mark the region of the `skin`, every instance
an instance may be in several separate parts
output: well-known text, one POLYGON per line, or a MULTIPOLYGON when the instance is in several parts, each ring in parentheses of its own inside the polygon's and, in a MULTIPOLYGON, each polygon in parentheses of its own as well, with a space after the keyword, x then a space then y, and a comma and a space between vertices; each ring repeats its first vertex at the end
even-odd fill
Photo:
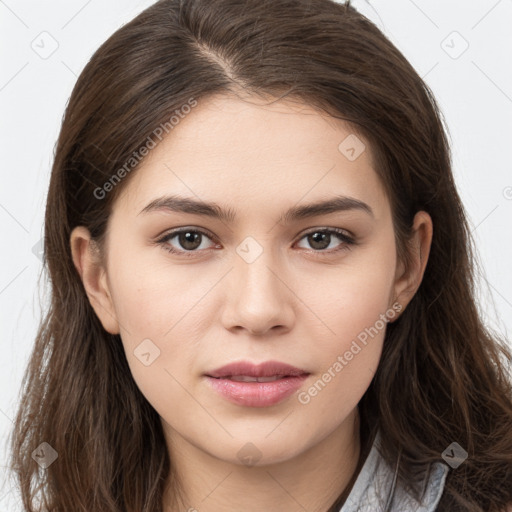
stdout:
POLYGON ((371 148, 365 140, 366 150, 351 162, 337 147, 352 132, 347 124, 296 102, 282 100, 269 104, 256 97, 217 96, 201 101, 144 160, 114 204, 108 228, 105 260, 102 264, 85 227, 74 228, 70 240, 74 262, 95 311, 107 332, 120 334, 134 381, 161 417, 171 460, 183 485, 184 498, 178 507, 169 488, 164 500, 167 510, 231 511, 238 510, 325 511, 346 487, 356 468, 361 449, 357 405, 372 380, 379 363, 385 331, 385 326, 306 404, 299 402, 296 394, 271 407, 256 408, 233 404, 211 389, 202 374, 233 361, 248 360, 257 363, 271 359, 289 363, 311 373, 299 391, 307 391, 350 347, 354 339, 396 303, 405 308, 421 283, 432 240, 432 221, 426 212, 417 212, 413 226, 413 263, 407 270, 397 259, 390 204, 372 164, 371 148), (229 223, 195 214, 160 211, 139 213, 153 199, 171 192, 236 210, 236 220, 229 223), (336 195, 350 196, 370 205, 374 216, 359 210, 340 211, 283 224, 276 221, 291 206, 328 199, 336 195), (201 245, 190 259, 166 252, 165 245, 187 252, 177 236, 160 245, 155 242, 175 227, 203 228, 216 237, 201 237, 201 245), (304 232, 327 227, 348 230, 358 243, 335 253, 345 243, 333 233, 323 252, 304 232), (161 353, 148 367, 133 353, 143 339, 150 339, 161 353), (256 240, 263 252, 250 264, 235 251, 247 236, 256 240), (243 463, 237 452, 251 442, 261 458, 253 466, 243 463))

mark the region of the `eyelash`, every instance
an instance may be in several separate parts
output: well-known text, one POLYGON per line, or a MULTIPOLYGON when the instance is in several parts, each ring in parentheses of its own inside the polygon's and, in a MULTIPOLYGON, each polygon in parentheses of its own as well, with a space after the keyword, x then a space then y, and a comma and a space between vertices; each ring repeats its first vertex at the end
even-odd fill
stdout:
MULTIPOLYGON (((199 233, 211 239, 215 238, 211 234, 201 229, 197 228, 192 229, 188 228, 179 228, 168 233, 155 242, 160 245, 161 245, 163 249, 172 254, 182 257, 196 257, 197 254, 203 251, 193 250, 194 251, 181 250, 177 250, 170 246, 167 242, 179 234, 186 232, 199 233)), ((338 248, 329 250, 309 250, 314 253, 331 255, 338 252, 350 250, 352 245, 356 245, 356 241, 342 230, 338 228, 320 228, 318 229, 311 230, 303 234, 299 241, 307 236, 315 233, 330 234, 334 234, 343 242, 338 248)))

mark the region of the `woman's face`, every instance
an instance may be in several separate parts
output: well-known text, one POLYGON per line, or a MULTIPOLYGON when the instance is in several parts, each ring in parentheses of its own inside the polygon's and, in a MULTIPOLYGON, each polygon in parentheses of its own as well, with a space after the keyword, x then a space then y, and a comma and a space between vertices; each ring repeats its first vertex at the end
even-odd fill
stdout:
POLYGON ((114 204, 108 230, 105 269, 84 276, 91 302, 107 331, 120 334, 133 377, 142 392, 161 417, 168 441, 185 440, 211 456, 239 464, 251 457, 260 464, 282 461, 304 452, 353 420, 358 403, 376 372, 383 344, 386 314, 392 320, 412 296, 424 270, 421 264, 414 276, 404 275, 397 259, 390 205, 372 165, 369 146, 343 123, 309 108, 281 100, 269 106, 253 97, 250 102, 223 96, 201 101, 146 157, 114 204), (215 390, 208 374, 229 363, 244 361, 256 364, 271 360, 289 364, 309 374, 303 380, 288 379, 291 395, 275 393, 279 385, 225 383, 236 396, 229 398, 215 390), (166 196, 212 205, 181 212, 166 196), (308 209, 308 205, 337 201, 337 207, 308 209), (189 235, 170 235, 183 227, 189 235))

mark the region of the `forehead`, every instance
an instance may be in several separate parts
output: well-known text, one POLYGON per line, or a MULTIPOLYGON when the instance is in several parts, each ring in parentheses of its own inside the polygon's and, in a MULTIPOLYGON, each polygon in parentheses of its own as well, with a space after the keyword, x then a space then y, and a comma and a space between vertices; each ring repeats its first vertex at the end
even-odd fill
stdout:
POLYGON ((388 206, 384 190, 372 165, 371 148, 362 136, 354 132, 346 122, 329 116, 308 105, 286 99, 270 102, 254 97, 242 99, 231 96, 215 96, 200 101, 145 158, 136 170, 115 206, 136 215, 153 199, 171 193, 218 203, 237 211, 262 212, 271 205, 289 205, 304 201, 308 202, 334 194, 350 196, 375 206, 376 213, 388 206))

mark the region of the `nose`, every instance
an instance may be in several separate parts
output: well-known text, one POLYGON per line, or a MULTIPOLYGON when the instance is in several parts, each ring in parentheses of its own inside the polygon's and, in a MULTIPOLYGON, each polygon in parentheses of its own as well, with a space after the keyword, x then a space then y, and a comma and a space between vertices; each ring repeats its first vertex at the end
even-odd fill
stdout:
POLYGON ((295 316, 294 307, 295 296, 291 286, 286 281, 286 276, 277 266, 276 259, 272 259, 270 250, 264 250, 255 261, 249 262, 241 257, 234 258, 234 269, 230 272, 228 289, 222 317, 222 321, 225 328, 232 331, 239 330, 245 330, 253 335, 264 335, 273 330, 286 332, 292 328, 295 316))

